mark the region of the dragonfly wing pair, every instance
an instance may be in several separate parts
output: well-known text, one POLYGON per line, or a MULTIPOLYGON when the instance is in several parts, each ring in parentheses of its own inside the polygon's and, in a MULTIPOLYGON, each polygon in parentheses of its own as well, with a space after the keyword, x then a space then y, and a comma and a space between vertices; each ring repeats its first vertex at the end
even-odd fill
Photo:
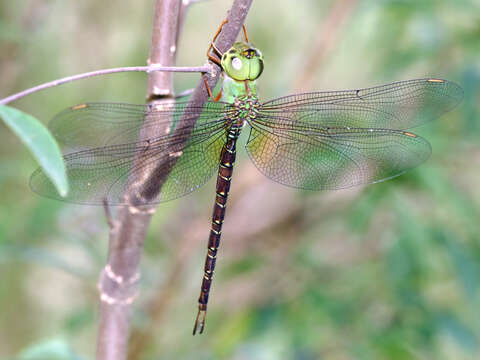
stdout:
MULTIPOLYGON (((420 164, 429 157, 431 150, 428 141, 406 130, 431 120, 450 110, 462 99, 463 93, 459 86, 451 82, 434 79, 417 79, 360 90, 329 92, 318 92, 289 96, 263 103, 255 120, 249 121, 252 127, 246 151, 260 171, 273 180, 292 187, 314 190, 337 189, 381 181, 398 175, 420 164)), ((156 106, 98 103, 79 105, 64 111, 53 119, 49 127, 62 146, 71 190, 66 198, 61 197, 42 170, 38 169, 31 177, 31 188, 38 193, 55 199, 84 204, 102 204, 105 198, 111 205, 126 204, 125 193, 131 188, 144 203, 157 203, 178 198, 194 190, 206 182, 218 168, 221 149, 226 140, 227 115, 231 104, 208 102, 203 106, 192 105, 187 102, 172 102, 156 106), (186 124, 197 117, 199 117, 193 130, 186 124)))
POLYGON ((260 171, 275 181, 288 186, 311 190, 341 189, 357 185, 378 182, 397 176, 423 162, 430 156, 431 146, 426 140, 406 130, 432 120, 453 108, 463 97, 462 89, 457 85, 448 81, 433 79, 419 79, 390 84, 361 90, 309 93, 284 97, 263 104, 257 120, 253 122, 247 149, 252 160, 260 171))

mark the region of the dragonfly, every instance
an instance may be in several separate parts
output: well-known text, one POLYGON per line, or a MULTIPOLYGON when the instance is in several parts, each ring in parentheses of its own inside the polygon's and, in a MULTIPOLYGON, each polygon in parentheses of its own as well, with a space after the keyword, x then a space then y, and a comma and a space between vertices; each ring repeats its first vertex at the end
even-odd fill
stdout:
POLYGON ((428 141, 410 130, 436 118, 455 107, 462 100, 463 92, 457 83, 435 78, 415 79, 362 89, 294 94, 264 102, 259 101, 256 81, 264 70, 264 59, 260 50, 247 42, 239 41, 220 56, 223 78, 220 102, 212 98, 203 104, 174 100, 152 105, 138 105, 119 103, 85 103, 68 108, 54 117, 48 126, 61 145, 71 191, 63 198, 41 168, 31 175, 30 185, 34 192, 50 198, 80 204, 136 205, 155 204, 179 198, 197 189, 217 172, 216 193, 203 276, 193 334, 204 330, 207 307, 236 156, 237 139, 246 126, 250 130, 245 147, 248 155, 260 172, 275 182, 295 188, 310 190, 336 190, 383 181, 400 175, 424 162, 431 155, 431 147, 428 141), (193 129, 185 124, 196 119, 193 129))

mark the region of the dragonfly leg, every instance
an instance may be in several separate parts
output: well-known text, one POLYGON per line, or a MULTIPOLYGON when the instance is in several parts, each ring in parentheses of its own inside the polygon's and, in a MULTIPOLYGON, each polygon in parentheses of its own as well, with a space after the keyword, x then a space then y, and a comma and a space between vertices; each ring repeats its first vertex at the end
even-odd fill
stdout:
POLYGON ((220 60, 215 57, 211 55, 211 50, 213 49, 221 59, 222 54, 223 55, 221 51, 219 51, 218 47, 217 49, 214 43, 216 39, 220 33, 223 27, 228 21, 227 19, 224 19, 217 30, 211 42, 206 54, 207 58, 218 65, 221 66, 221 64, 220 60))
POLYGON ((213 43, 214 42, 212 42, 209 47, 206 54, 208 59, 213 62, 219 66, 221 66, 221 61, 217 58, 211 55, 210 51, 213 49, 215 50, 220 58, 223 55, 213 43))
POLYGON ((204 82, 205 86, 209 96, 214 102, 218 102, 220 100, 222 93, 221 89, 220 92, 214 97, 211 89, 205 76, 205 74, 202 74, 202 78, 204 82))
POLYGON ((248 81, 244 81, 244 85, 246 94, 249 96, 253 95, 252 94, 252 92, 249 86, 248 81))
POLYGON ((220 90, 214 100, 214 102, 218 102, 220 99, 222 95, 222 90, 220 90))
POLYGON ((208 82, 205 76, 205 74, 202 74, 202 78, 204 82, 206 89, 208 93, 209 97, 213 99, 214 98, 211 90, 209 84, 208 86, 208 82))
POLYGON ((246 43, 250 42, 248 40, 248 38, 246 28, 244 23, 242 26, 242 27, 246 43))
POLYGON ((220 25, 219 26, 212 40, 212 43, 216 40, 221 31, 223 27, 228 21, 228 19, 224 19, 220 25))

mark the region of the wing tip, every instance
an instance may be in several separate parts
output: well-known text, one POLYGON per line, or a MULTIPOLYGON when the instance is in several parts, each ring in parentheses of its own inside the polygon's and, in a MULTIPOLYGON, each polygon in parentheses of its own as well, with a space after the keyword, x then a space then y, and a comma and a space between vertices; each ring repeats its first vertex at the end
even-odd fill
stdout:
POLYGON ((459 104, 463 100, 464 96, 464 91, 462 87, 458 84, 452 81, 436 78, 426 78, 426 82, 433 85, 437 85, 445 87, 445 95, 451 98, 452 102, 452 106, 448 108, 448 112, 449 111, 459 104))

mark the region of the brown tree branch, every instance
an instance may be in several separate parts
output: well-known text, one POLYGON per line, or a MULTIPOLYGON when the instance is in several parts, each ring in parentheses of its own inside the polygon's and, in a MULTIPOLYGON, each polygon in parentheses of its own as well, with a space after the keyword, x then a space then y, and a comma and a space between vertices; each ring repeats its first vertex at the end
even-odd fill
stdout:
MULTIPOLYGON (((130 321, 131 305, 135 298, 135 294, 137 290, 136 281, 139 277, 139 265, 143 248, 143 244, 151 217, 156 209, 152 206, 146 206, 141 208, 129 206, 119 208, 110 231, 108 262, 99 280, 100 302, 99 328, 97 338, 97 360, 126 360, 128 342, 130 330, 130 321)), ((153 24, 152 42, 148 64, 162 64, 166 66, 173 65, 175 45, 179 4, 179 0, 156 0, 153 24)), ((160 97, 168 97, 173 95, 173 77, 159 73, 150 73, 147 91, 147 99, 152 101, 160 97)))

